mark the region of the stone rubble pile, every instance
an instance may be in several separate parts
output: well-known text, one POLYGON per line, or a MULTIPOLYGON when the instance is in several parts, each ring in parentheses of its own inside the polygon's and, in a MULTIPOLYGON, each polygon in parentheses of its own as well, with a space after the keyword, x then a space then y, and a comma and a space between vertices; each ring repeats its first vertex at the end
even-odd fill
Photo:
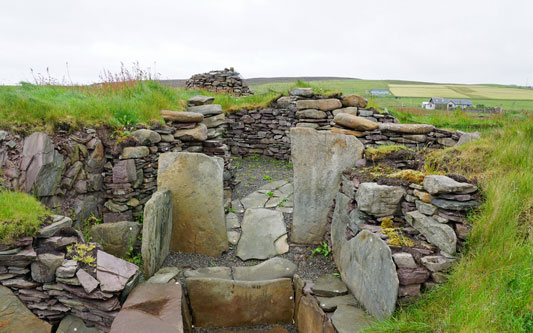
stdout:
MULTIPOLYGON (((108 331, 121 306, 121 302, 137 282, 140 275, 136 265, 113 256, 99 249, 98 245, 93 243, 85 244, 81 233, 72 227, 73 222, 70 218, 56 215, 50 224, 40 229, 35 238, 30 237, 21 239, 10 248, 3 249, 0 253, 0 283, 11 290, 38 318, 43 319, 52 324, 56 324, 67 315, 71 314, 83 320, 87 326, 95 327, 104 332, 108 331), (75 256, 67 251, 67 247, 83 243, 81 250, 75 252, 75 256)), ((16 317, 17 313, 11 314, 16 317)))
POLYGON ((226 68, 223 70, 216 70, 200 74, 196 74, 186 81, 185 85, 187 89, 200 89, 218 93, 230 94, 240 96, 250 95, 253 94, 239 73, 234 71, 233 68, 226 68))
POLYGON ((464 177, 453 175, 426 175, 421 184, 412 181, 404 180, 401 185, 385 185, 373 182, 362 182, 351 170, 343 173, 340 190, 336 195, 331 227, 331 239, 335 261, 344 282, 370 313, 378 318, 384 318, 391 315, 397 302, 408 302, 425 290, 431 289, 437 284, 446 281, 446 272, 456 259, 456 251, 462 247, 469 234, 469 228, 466 224, 466 215, 469 210, 478 207, 480 198, 476 186, 468 183, 464 177))

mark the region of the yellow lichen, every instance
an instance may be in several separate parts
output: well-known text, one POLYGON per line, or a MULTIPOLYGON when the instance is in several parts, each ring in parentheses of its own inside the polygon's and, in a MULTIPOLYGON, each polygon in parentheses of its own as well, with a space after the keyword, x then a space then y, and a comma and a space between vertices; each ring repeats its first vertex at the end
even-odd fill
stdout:
POLYGON ((67 255, 73 260, 79 262, 84 263, 92 267, 96 267, 96 258, 91 255, 91 251, 95 249, 95 244, 88 245, 81 243, 77 243, 67 247, 67 255))

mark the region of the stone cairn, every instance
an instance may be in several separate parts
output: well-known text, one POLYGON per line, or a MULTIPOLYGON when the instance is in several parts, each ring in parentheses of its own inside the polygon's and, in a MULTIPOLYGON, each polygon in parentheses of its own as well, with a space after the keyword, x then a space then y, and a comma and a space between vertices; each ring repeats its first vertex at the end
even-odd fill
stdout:
POLYGON ((186 81, 185 85, 187 89, 200 89, 218 93, 229 94, 240 96, 251 95, 253 92, 243 80, 240 74, 234 71, 233 67, 229 69, 227 67, 223 70, 216 70, 201 74, 196 74, 186 81))
MULTIPOLYGON (((70 218, 56 215, 52 217, 51 223, 40 229, 35 238, 29 237, 18 240, 13 246, 2 249, 0 253, 0 283, 11 290, 37 317, 45 320, 52 324, 56 324, 67 315, 72 314, 84 321, 87 326, 94 327, 104 332, 108 332, 114 319, 121 307, 121 302, 138 281, 140 274, 137 266, 104 252, 98 244, 94 243, 85 244, 82 233, 72 228, 73 222, 70 218), (95 248, 84 253, 77 252, 78 257, 73 257, 66 248, 75 244, 81 244, 95 248)), ((12 321, 23 320, 14 317, 12 321)))

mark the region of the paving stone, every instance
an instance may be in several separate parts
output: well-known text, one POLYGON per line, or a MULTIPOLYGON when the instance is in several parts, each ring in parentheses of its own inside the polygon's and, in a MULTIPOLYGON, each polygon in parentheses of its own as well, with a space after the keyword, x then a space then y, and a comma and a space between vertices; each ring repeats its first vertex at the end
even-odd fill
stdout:
POLYGON ((331 319, 334 326, 339 333, 352 333, 357 332, 373 324, 373 320, 366 314, 364 310, 348 305, 339 305, 337 309, 333 315, 331 319))
POLYGON ((293 276, 297 268, 296 265, 289 260, 283 258, 275 257, 254 266, 241 266, 233 268, 233 279, 238 280, 252 281, 269 280, 283 278, 289 278, 293 276))
POLYGON ((342 280, 336 277, 332 274, 327 274, 318 278, 315 282, 311 289, 314 295, 318 296, 331 297, 344 295, 348 293, 348 289, 342 280))

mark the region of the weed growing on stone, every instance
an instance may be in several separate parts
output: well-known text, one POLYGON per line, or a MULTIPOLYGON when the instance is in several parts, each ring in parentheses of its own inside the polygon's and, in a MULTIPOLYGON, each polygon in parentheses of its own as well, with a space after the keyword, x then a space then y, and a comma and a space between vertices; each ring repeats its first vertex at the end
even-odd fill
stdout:
POLYGON ((91 267, 96 267, 96 258, 92 255, 92 251, 96 249, 94 244, 89 245, 81 243, 77 243, 67 247, 67 257, 78 262, 85 264, 91 267))
POLYGON ((266 196, 271 197, 275 196, 273 195, 275 194, 271 191, 270 191, 266 193, 266 196))
POLYGON ((272 176, 268 175, 264 175, 263 178, 263 180, 268 181, 272 181, 272 176))

